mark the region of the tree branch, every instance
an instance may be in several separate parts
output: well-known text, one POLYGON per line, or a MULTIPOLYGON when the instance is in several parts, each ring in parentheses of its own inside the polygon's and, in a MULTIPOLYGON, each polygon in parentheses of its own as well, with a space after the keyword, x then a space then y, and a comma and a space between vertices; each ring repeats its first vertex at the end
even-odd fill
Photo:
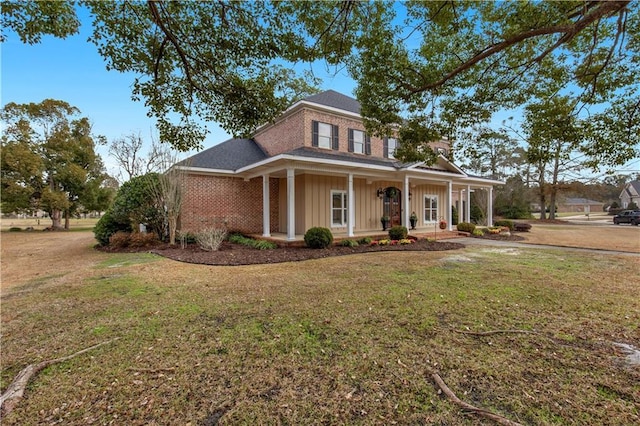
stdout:
POLYGON ((587 15, 577 14, 582 17, 572 24, 566 25, 557 25, 535 29, 510 37, 499 43, 489 46, 448 73, 438 81, 409 89, 412 94, 423 92, 443 85, 448 81, 472 67, 483 60, 512 46, 526 40, 546 35, 559 34, 563 34, 555 43, 541 54, 536 57, 532 62, 538 62, 561 45, 570 41, 587 26, 604 17, 619 13, 629 4, 631 0, 620 0, 616 1, 607 1, 599 2, 587 15))
POLYGON ((85 353, 118 340, 119 337, 106 341, 84 349, 67 356, 51 360, 47 360, 36 364, 30 364, 18 373, 13 381, 0 397, 0 414, 4 416, 8 415, 22 398, 29 381, 32 377, 47 367, 54 364, 64 362, 85 353))

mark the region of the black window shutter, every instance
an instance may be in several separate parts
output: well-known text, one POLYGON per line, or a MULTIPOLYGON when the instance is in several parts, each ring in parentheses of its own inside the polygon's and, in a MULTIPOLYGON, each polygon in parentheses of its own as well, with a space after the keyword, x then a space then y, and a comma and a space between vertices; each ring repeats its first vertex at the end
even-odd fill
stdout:
POLYGON ((369 135, 365 134, 365 154, 367 155, 371 155, 371 143, 369 135))
POLYGON ((312 146, 314 147, 318 147, 318 122, 316 121, 312 121, 312 146))
POLYGON ((384 138, 383 139, 383 154, 385 158, 388 158, 388 138, 386 137, 384 138))
POLYGON ((332 149, 335 150, 339 150, 338 128, 338 126, 337 125, 333 125, 332 128, 332 149))
POLYGON ((353 136, 354 132, 353 129, 348 129, 348 150, 349 152, 353 152, 354 150, 354 143, 353 136))

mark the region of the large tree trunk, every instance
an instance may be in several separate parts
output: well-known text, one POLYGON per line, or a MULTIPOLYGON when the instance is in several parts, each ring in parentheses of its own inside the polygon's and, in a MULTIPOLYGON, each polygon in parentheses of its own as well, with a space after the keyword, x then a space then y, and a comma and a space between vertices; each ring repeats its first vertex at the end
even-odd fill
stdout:
POLYGON ((61 228, 62 211, 60 210, 55 209, 50 212, 50 216, 52 221, 52 227, 53 229, 57 229, 61 228))
POLYGON ((69 230, 70 224, 70 217, 69 210, 66 210, 65 213, 65 224, 64 226, 65 230, 69 230))

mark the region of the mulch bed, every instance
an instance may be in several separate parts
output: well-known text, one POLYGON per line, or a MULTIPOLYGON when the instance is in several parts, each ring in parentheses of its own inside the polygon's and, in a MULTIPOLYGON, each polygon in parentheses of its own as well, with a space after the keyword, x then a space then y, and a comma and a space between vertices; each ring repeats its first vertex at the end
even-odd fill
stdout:
POLYGON ((266 264, 299 261, 354 254, 387 251, 431 251, 454 250, 466 247, 462 243, 430 241, 423 239, 412 244, 388 246, 380 246, 362 245, 355 247, 332 246, 326 249, 312 249, 305 247, 284 247, 268 250, 259 250, 242 245, 225 242, 218 251, 210 252, 202 250, 196 245, 189 245, 183 249, 179 247, 165 246, 154 248, 151 252, 174 260, 189 263, 211 265, 239 265, 266 264))

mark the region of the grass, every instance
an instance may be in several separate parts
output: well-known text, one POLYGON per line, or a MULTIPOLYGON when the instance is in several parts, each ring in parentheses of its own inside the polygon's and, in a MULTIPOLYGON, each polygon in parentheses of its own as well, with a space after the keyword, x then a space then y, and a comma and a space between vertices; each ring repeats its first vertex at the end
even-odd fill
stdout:
POLYGON ((179 264, 150 255, 114 254, 78 282, 17 294, 2 303, 2 389, 27 364, 68 354, 118 336, 119 341, 45 370, 28 387, 27 396, 2 424, 64 423, 177 424, 254 424, 482 424, 442 397, 428 377, 435 370, 461 399, 526 424, 635 424, 640 418, 640 371, 622 368, 611 342, 635 344, 640 341, 640 283, 631 279, 637 271, 637 258, 567 253, 555 251, 471 248, 449 253, 378 253, 285 264, 226 268, 179 264), (502 333, 478 337, 460 331, 529 330, 534 334, 502 333))
MULTIPOLYGON (((4 232, 8 231, 12 228, 19 228, 24 231, 28 226, 36 230, 42 230, 52 225, 51 219, 47 218, 25 218, 27 219, 2 217, 0 220, 0 230, 4 232)), ((69 231, 83 231, 92 230, 99 219, 97 218, 83 219, 72 218, 70 221, 69 231)), ((64 218, 62 221, 62 226, 64 226, 64 218)))

